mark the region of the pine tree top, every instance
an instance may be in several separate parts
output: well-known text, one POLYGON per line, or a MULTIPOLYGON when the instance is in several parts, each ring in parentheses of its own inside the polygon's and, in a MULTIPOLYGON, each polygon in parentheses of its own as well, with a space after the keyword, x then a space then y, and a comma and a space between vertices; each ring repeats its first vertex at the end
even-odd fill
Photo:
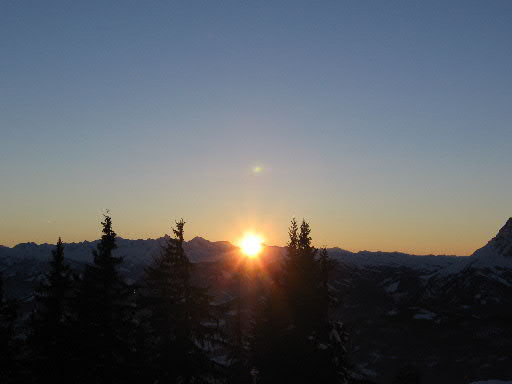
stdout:
POLYGON ((103 215, 105 219, 101 222, 103 235, 102 236, 99 243, 97 245, 97 249, 93 251, 94 259, 94 263, 98 266, 109 267, 107 266, 113 267, 121 263, 123 258, 113 256, 113 251, 117 248, 116 239, 117 234, 114 231, 112 227, 112 221, 109 210, 103 215))

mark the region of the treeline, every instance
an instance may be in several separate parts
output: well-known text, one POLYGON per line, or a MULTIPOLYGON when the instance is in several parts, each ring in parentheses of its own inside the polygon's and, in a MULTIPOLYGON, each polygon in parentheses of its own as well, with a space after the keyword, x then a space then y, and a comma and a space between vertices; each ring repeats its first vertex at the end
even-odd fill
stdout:
MULTIPOLYGON (((334 264, 325 251, 312 247, 309 223, 291 221, 286 256, 278 273, 271 276, 271 282, 259 296, 249 316, 241 304, 242 297, 216 302, 208 288, 193 282, 193 267, 184 250, 184 220, 177 222, 158 255, 146 269, 143 278, 135 283, 128 283, 122 273, 123 259, 115 256, 116 238, 108 212, 102 222, 102 237, 92 255, 91 263, 81 272, 72 271, 65 258, 65 247, 60 239, 52 252, 49 269, 36 290, 34 307, 28 319, 20 320, 20 303, 5 298, 0 275, 0 383, 185 383, 263 383, 345 383, 349 381, 346 353, 346 334, 341 324, 330 320, 329 311, 336 304, 328 282, 334 264)), ((237 283, 242 283, 241 268, 237 283)))

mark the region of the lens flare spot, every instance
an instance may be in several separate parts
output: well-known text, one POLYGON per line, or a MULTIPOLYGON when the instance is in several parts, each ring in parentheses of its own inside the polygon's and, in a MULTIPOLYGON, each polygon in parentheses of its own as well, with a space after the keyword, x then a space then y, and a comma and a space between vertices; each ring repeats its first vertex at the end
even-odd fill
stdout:
POLYGON ((252 168, 252 172, 255 174, 259 174, 263 172, 263 167, 258 165, 252 168))

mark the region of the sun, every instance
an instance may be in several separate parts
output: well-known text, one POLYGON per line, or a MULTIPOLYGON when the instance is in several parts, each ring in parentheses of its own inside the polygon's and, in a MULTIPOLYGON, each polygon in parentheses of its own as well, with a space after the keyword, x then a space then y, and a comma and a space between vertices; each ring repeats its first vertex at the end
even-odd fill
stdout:
POLYGON ((259 236, 252 234, 246 234, 240 242, 240 247, 243 253, 247 256, 252 258, 257 256, 261 252, 263 248, 263 239, 259 236))

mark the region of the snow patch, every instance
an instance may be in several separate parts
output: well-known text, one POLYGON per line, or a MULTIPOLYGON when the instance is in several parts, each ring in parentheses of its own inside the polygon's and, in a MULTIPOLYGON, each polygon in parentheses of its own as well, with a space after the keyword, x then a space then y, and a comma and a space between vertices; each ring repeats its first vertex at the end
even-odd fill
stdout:
POLYGON ((433 312, 426 310, 422 310, 412 317, 415 319, 420 320, 434 320, 437 316, 437 314, 433 312))

